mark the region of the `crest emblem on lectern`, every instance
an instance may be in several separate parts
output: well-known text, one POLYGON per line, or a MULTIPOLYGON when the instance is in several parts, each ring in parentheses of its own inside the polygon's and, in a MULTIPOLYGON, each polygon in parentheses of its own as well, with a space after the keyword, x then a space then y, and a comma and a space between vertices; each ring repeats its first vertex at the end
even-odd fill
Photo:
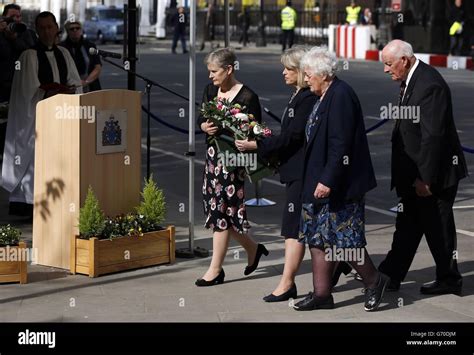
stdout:
POLYGON ((96 153, 101 154, 118 153, 127 151, 127 136, 128 132, 127 117, 127 109, 115 109, 113 110, 97 110, 96 113, 96 153))
POLYGON ((102 132, 102 146, 110 146, 121 145, 122 139, 122 130, 118 120, 115 120, 113 113, 109 118, 109 120, 105 122, 105 125, 102 132))

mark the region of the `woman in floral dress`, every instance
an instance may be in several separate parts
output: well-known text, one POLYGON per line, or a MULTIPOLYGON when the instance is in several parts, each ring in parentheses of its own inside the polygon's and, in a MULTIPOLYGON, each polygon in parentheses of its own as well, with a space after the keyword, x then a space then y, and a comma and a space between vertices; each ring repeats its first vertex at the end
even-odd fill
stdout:
MULTIPOLYGON (((222 265, 227 251, 230 237, 236 239, 246 251, 248 256, 248 264, 243 274, 248 275, 256 269, 260 258, 262 254, 268 255, 266 248, 261 244, 257 244, 247 233, 250 227, 247 217, 244 201, 245 166, 227 170, 219 159, 216 145, 207 141, 206 162, 202 189, 203 195, 203 205, 206 218, 205 227, 213 230, 213 252, 211 264, 204 276, 196 281, 196 286, 211 286, 223 283, 225 275, 222 265)), ((261 109, 258 97, 252 90, 235 79, 235 70, 234 66, 237 61, 234 52, 227 48, 212 51, 206 58, 205 62, 209 72, 209 78, 213 81, 204 89, 203 104, 217 97, 228 100, 233 104, 240 104, 248 114, 253 114, 257 121, 261 123, 261 109)), ((198 121, 199 128, 206 133, 206 138, 225 133, 200 114, 198 121)))

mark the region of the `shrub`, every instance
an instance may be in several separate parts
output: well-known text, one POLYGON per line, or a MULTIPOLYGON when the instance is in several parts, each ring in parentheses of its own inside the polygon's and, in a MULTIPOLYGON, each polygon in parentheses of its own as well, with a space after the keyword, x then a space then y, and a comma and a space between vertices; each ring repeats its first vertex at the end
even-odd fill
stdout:
POLYGON ((18 245, 18 244, 20 240, 21 232, 19 229, 12 227, 9 223, 8 225, 0 227, 0 247, 3 246, 11 246, 18 245))
POLYGON ((79 230, 80 236, 87 239, 96 236, 100 236, 104 230, 105 224, 105 220, 103 212, 100 208, 98 200, 94 194, 91 186, 89 186, 88 192, 85 200, 84 207, 80 209, 79 224, 79 230))
POLYGON ((159 224, 164 221, 166 212, 166 206, 164 196, 162 190, 159 189, 153 180, 153 175, 147 181, 145 178, 145 184, 141 195, 143 199, 141 203, 136 209, 143 232, 153 231, 160 229, 159 224))

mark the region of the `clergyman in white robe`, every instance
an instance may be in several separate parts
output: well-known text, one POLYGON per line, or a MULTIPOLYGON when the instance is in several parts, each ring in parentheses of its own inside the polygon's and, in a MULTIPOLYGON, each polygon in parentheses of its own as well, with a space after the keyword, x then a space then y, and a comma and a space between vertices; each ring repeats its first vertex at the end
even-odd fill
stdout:
MULTIPOLYGON (((33 204, 34 192, 35 123, 36 113, 36 104, 43 99, 45 92, 39 88, 41 84, 38 77, 38 62, 36 49, 30 49, 23 52, 19 59, 20 67, 15 73, 13 80, 6 135, 2 169, 2 177, 1 186, 10 192, 10 202, 20 202, 33 204)), ((81 80, 74 62, 66 48, 58 47, 63 54, 67 67, 67 86, 77 86, 76 93, 82 93, 81 80)), ((59 84, 60 76, 55 56, 53 51, 45 51, 52 70, 54 82, 59 84)))

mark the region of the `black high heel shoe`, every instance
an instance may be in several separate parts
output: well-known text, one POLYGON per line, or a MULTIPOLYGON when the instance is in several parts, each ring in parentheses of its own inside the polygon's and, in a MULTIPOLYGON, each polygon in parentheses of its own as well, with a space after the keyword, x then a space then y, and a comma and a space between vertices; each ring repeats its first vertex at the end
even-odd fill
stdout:
POLYGON ((269 254, 268 250, 267 250, 263 244, 258 244, 256 255, 255 259, 252 265, 248 266, 246 266, 244 271, 244 275, 248 275, 255 271, 258 266, 259 261, 262 255, 268 256, 269 254))
POLYGON ((280 302, 289 300, 291 298, 295 299, 297 296, 297 289, 296 284, 293 284, 293 285, 289 290, 282 294, 277 296, 273 295, 273 293, 262 298, 266 302, 280 302))
POLYGON ((332 285, 334 288, 337 284, 342 273, 343 273, 346 275, 347 275, 352 271, 352 267, 347 263, 343 261, 340 261, 335 271, 334 272, 332 279, 332 285))
POLYGON ((214 279, 210 281, 208 281, 204 279, 200 279, 196 280, 195 285, 201 287, 212 286, 216 285, 221 284, 224 282, 225 274, 224 270, 222 268, 221 270, 217 277, 214 279))

